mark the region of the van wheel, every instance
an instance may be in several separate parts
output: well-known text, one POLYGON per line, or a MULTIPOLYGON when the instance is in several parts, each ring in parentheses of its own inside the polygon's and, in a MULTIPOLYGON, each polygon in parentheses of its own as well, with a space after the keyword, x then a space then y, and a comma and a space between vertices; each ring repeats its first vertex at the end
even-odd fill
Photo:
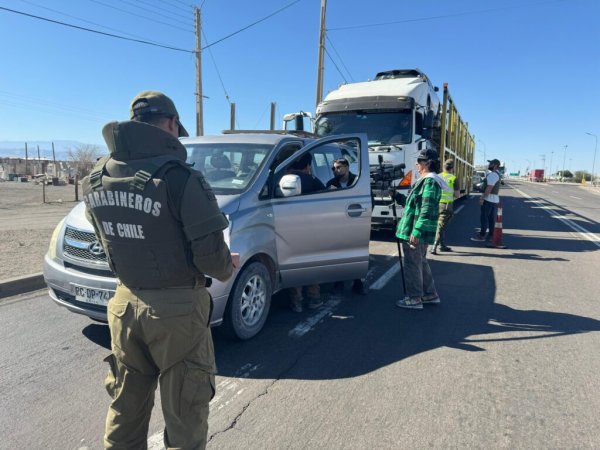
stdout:
POLYGON ((237 279, 229 298, 225 313, 225 320, 223 326, 225 333, 230 337, 245 340, 252 338, 262 329, 267 318, 270 307, 272 289, 269 271, 261 262, 255 261, 245 267, 237 279))

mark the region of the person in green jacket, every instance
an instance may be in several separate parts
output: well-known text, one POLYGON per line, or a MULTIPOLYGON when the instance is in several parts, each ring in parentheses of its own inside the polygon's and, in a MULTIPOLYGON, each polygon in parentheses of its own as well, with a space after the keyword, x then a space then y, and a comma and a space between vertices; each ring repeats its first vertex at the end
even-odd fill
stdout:
POLYGON ((427 149, 418 153, 416 165, 420 178, 414 186, 409 196, 397 229, 396 235, 401 241, 404 256, 405 284, 406 296, 396 301, 396 306, 403 308, 422 309, 424 303, 440 303, 440 299, 437 293, 431 271, 426 257, 428 245, 434 243, 437 227, 438 213, 438 206, 443 187, 448 187, 443 179, 436 174, 439 169, 439 159, 438 154, 435 150, 427 149))

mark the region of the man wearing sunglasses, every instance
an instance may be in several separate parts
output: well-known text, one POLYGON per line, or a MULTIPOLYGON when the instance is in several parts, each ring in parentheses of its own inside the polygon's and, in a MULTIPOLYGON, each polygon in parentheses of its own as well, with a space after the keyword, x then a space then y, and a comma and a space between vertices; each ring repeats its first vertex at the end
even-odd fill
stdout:
POLYGON ((334 161, 333 163, 332 170, 334 175, 335 176, 326 183, 326 188, 330 189, 334 188, 338 189, 345 188, 349 187, 353 185, 356 178, 356 175, 350 172, 349 163, 346 159, 342 158, 334 161))

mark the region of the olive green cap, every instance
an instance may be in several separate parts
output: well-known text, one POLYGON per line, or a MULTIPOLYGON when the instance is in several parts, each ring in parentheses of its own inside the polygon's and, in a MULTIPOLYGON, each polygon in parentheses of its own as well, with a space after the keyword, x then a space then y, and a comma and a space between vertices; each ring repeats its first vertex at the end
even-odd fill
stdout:
POLYGON ((176 117, 179 128, 179 137, 185 137, 190 136, 179 120, 179 115, 173 102, 170 98, 161 92, 157 91, 143 91, 136 96, 132 101, 130 109, 130 119, 139 119, 146 116, 152 116, 152 115, 168 117, 176 117))

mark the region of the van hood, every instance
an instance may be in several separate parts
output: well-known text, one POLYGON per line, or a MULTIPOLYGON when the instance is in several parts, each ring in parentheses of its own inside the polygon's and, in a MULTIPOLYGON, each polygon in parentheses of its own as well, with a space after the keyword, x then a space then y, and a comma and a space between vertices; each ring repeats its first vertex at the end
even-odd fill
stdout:
MULTIPOLYGON (((85 202, 81 202, 73 208, 66 217, 66 223, 71 226, 84 231, 94 232, 93 227, 87 218, 85 212, 85 202)), ((231 216, 239 207, 239 195, 217 195, 216 198, 222 212, 228 216, 231 216)))

